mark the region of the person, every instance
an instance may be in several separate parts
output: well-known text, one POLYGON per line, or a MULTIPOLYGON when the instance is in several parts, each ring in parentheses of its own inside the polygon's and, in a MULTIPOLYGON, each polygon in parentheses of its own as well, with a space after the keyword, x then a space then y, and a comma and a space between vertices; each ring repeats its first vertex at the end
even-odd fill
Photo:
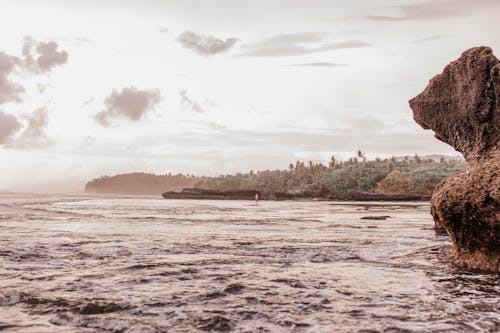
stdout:
POLYGON ((260 196, 258 192, 255 194, 255 200, 257 206, 258 204, 258 203, 260 196))

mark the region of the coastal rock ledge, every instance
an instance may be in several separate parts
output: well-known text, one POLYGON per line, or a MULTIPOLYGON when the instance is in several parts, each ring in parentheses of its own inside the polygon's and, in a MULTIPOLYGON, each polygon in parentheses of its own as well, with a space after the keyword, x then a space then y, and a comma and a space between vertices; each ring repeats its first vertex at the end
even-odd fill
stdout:
POLYGON ((491 48, 482 46, 470 49, 464 52, 459 59, 446 66, 442 73, 434 77, 423 92, 409 101, 416 122, 425 129, 432 129, 437 139, 449 144, 462 153, 470 166, 466 171, 446 178, 435 188, 431 200, 431 212, 437 228, 443 228, 450 236, 453 243, 453 250, 447 255, 457 264, 471 268, 500 272, 500 123, 500 62, 493 54, 491 48))

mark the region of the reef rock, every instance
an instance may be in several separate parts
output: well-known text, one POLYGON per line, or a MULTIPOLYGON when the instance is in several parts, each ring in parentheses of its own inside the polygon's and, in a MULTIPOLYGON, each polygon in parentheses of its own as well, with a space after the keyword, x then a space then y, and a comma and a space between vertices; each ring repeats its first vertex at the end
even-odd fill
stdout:
POLYGON ((245 190, 223 191, 203 189, 191 188, 185 188, 180 192, 170 191, 162 194, 163 198, 168 199, 195 199, 200 200, 204 199, 213 200, 254 200, 257 193, 261 195, 259 191, 253 190, 245 190))
POLYGON ((454 175, 443 180, 435 189, 431 199, 431 213, 437 226, 445 229, 453 241, 453 260, 467 267, 495 271, 500 271, 500 180, 499 175, 500 161, 500 62, 489 47, 476 47, 464 52, 460 58, 446 66, 442 73, 433 78, 424 91, 409 102, 416 122, 426 129, 433 129, 437 138, 449 144, 462 153, 469 164, 469 168, 465 172, 454 175))

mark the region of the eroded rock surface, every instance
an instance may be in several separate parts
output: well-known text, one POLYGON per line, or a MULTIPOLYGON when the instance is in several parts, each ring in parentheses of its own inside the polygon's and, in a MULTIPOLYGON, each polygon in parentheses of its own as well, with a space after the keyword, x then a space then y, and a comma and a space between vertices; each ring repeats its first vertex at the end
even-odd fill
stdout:
POLYGON ((499 61, 488 47, 476 47, 464 52, 460 58, 445 67, 443 73, 434 77, 424 91, 409 102, 413 112, 415 121, 425 129, 432 129, 435 133, 437 138, 453 146, 457 151, 461 152, 469 163, 489 158, 499 150, 500 114, 500 66, 499 61))
POLYGON ((466 171, 447 178, 435 188, 431 201, 431 212, 437 226, 445 229, 452 239, 454 246, 453 261, 469 267, 496 271, 500 271, 500 180, 499 175, 500 161, 500 63, 489 47, 476 47, 464 52, 460 58, 446 66, 443 72, 432 79, 424 91, 409 102, 413 112, 415 121, 425 129, 433 129, 437 138, 449 144, 462 153, 470 166, 466 171))

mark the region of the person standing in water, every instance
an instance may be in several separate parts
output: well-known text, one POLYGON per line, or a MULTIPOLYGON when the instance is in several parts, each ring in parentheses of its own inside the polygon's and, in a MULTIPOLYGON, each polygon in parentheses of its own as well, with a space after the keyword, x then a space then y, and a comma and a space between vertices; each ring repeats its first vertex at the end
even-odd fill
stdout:
POLYGON ((259 192, 256 192, 255 197, 255 202, 257 206, 258 204, 258 202, 260 197, 259 192))

